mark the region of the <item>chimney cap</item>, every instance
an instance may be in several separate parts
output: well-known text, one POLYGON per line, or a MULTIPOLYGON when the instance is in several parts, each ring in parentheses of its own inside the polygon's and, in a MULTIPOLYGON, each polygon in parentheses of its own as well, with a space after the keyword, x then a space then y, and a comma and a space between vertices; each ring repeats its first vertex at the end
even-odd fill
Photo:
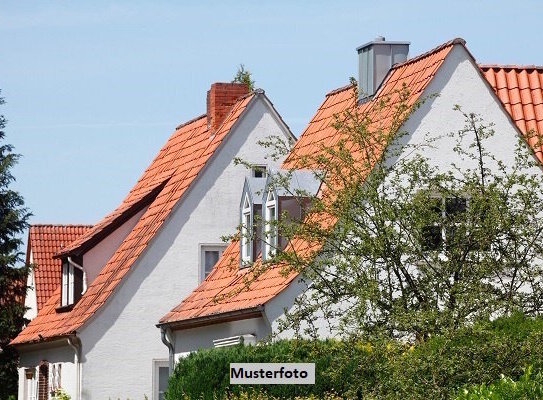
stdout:
POLYGON ((356 48, 357 52, 359 53, 363 50, 373 45, 410 45, 410 41, 386 41, 384 36, 379 36, 374 40, 366 43, 356 48))

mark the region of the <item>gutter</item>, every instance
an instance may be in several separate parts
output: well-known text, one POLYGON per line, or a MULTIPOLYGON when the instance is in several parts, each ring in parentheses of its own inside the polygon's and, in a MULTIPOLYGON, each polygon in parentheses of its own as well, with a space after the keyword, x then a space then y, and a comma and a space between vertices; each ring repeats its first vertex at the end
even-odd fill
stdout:
MULTIPOLYGON (((169 322, 165 322, 157 324, 157 327, 162 328, 167 326, 170 330, 179 330, 190 329, 202 326, 220 323, 253 318, 263 317, 264 306, 260 305, 260 306, 217 314, 213 314, 184 320, 169 322)), ((263 318, 268 321, 266 317, 263 318)))
POLYGON ((67 342, 70 347, 74 350, 74 363, 76 367, 76 395, 75 400, 82 400, 82 386, 81 359, 81 342, 79 338, 75 335, 74 335, 67 338, 67 342))
POLYGON ((161 339, 164 344, 168 347, 169 353, 169 376, 172 376, 175 366, 175 349, 174 342, 171 330, 167 327, 161 325, 161 339))

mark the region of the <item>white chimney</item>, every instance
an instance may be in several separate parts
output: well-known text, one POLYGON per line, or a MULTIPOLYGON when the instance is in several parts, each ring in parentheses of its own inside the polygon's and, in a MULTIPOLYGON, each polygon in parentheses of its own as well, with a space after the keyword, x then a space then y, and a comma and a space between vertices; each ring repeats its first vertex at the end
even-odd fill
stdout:
POLYGON ((357 48, 359 59, 359 102, 363 102, 369 100, 375 93, 393 65, 407 60, 410 42, 398 42, 386 41, 384 37, 378 36, 375 40, 367 43, 357 48))

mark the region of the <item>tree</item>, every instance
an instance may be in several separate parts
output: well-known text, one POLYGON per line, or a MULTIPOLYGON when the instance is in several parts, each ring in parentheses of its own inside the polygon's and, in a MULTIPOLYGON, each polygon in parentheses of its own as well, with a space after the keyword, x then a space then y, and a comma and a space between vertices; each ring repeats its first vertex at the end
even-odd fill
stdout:
MULTIPOLYGON (((26 292, 26 279, 30 266, 17 267, 18 263, 22 261, 22 254, 19 250, 22 243, 20 236, 27 227, 30 214, 24 206, 23 199, 19 193, 10 189, 10 186, 14 180, 11 170, 18 160, 20 156, 13 153, 13 146, 4 143, 5 135, 3 129, 6 123, 4 116, 0 116, 0 350, 0 398, 5 399, 12 395, 16 395, 18 378, 17 369, 18 355, 14 348, 9 346, 9 342, 20 332, 25 322, 24 315, 25 311, 24 300, 26 292)), ((4 103, 4 99, 0 98, 0 105, 4 103)))
MULTIPOLYGON (((409 93, 405 87, 396 93, 400 101, 394 103, 384 100, 364 111, 355 107, 335 117, 336 140, 332 144, 322 145, 313 154, 300 156, 291 153, 290 159, 296 159, 295 168, 310 168, 321 181, 323 189, 304 211, 305 217, 299 224, 285 215, 273 223, 288 244, 285 248, 278 248, 269 265, 283 265, 285 273, 295 269, 311 282, 311 289, 297 299, 294 309, 286 315, 285 326, 306 334, 315 334, 314 321, 323 317, 335 331, 345 335, 371 337, 385 336, 422 340, 431 335, 458 328, 472 322, 520 310, 528 314, 539 314, 543 309, 543 218, 543 176, 525 141, 519 138, 513 163, 506 164, 486 147, 495 135, 493 127, 479 116, 455 107, 464 116, 466 125, 462 130, 448 134, 456 143, 452 150, 463 162, 445 171, 438 169, 424 153, 436 137, 418 145, 404 144, 405 133, 398 130, 420 103, 408 105, 409 93)), ((291 170, 274 179, 274 184, 283 187, 291 170)))
POLYGON ((246 70, 244 64, 240 64, 240 65, 233 80, 232 79, 232 83, 241 83, 246 84, 249 89, 249 91, 253 91, 255 88, 255 81, 251 79, 251 72, 248 70, 246 70))

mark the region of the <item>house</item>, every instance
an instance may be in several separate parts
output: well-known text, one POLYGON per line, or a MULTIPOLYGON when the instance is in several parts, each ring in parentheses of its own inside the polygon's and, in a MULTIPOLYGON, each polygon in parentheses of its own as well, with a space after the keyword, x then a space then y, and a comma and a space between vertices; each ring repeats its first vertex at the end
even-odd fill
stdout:
POLYGON ((63 280, 61 276, 61 260, 52 258, 54 255, 87 231, 92 226, 86 225, 57 225, 45 224, 41 225, 35 224, 30 226, 28 235, 26 257, 26 263, 34 265, 28 277, 27 282, 28 289, 25 300, 25 305, 27 309, 25 315, 25 319, 32 320, 43 307, 48 299, 52 296, 63 280))
POLYGON ((278 162, 266 158, 266 152, 256 143, 275 135, 286 141, 294 140, 292 134, 262 90, 249 93, 246 85, 231 83, 214 83, 207 92, 207 113, 178 126, 152 162, 118 207, 76 240, 62 248, 54 257, 61 262, 63 274, 67 279, 46 302, 32 321, 12 343, 20 353, 19 399, 47 399, 52 388, 61 387, 74 399, 141 398, 159 399, 167 381, 169 353, 154 325, 159 318, 176 304, 177 300, 173 293, 187 295, 205 278, 224 249, 221 236, 233 232, 238 224, 239 193, 242 189, 246 175, 262 176, 267 167, 278 167, 278 162), (237 156, 253 164, 252 171, 233 161, 237 156))
MULTIPOLYGON (((537 137, 543 136, 543 67, 478 65, 462 39, 455 39, 408 60, 407 55, 409 44, 405 42, 385 42, 383 37, 358 48, 360 66, 359 99, 353 98, 353 86, 349 85, 329 92, 283 164, 284 168, 296 167, 298 160, 319 150, 319 142, 332 146, 337 140, 337 132, 333 125, 336 116, 355 107, 368 112, 383 99, 390 98, 389 110, 399 103, 397 90, 405 86, 408 90, 407 104, 412 105, 422 98, 427 100, 405 120, 399 130, 407 134, 401 139, 413 144, 427 140, 427 134, 434 135, 431 148, 424 149, 430 165, 438 167, 442 171, 448 171, 453 162, 459 164, 472 162, 459 160, 450 150, 454 145, 454 138, 441 134, 460 131, 465 125, 464 117, 452 108, 459 103, 465 110, 482 115, 486 121, 493 122, 496 135, 488 143, 488 149, 507 164, 513 161, 514 149, 520 135, 525 137, 534 155, 539 161, 543 161, 541 144, 537 137)), ((242 243, 231 242, 211 274, 187 297, 160 320, 157 326, 171 339, 169 345, 171 357, 176 359, 198 349, 230 345, 241 342, 254 343, 279 333, 278 337, 291 337, 291 332, 280 332, 278 325, 286 309, 290 309, 295 299, 308 289, 309 282, 295 272, 283 275, 279 266, 272 266, 255 275, 248 269, 243 268, 243 261, 254 261, 256 271, 266 256, 265 244, 260 245, 261 256, 243 251, 248 243, 242 236, 242 243)), ((269 204, 274 213, 262 211, 263 199, 259 208, 250 208, 250 201, 243 201, 245 205, 240 211, 240 222, 246 226, 252 219, 251 212, 260 214, 264 222, 272 220, 269 215, 276 215, 274 203, 269 204)), ((322 323, 318 328, 321 336, 333 335, 322 323)), ((291 245, 303 252, 307 244, 295 240, 291 245)), ((388 124, 390 120, 384 119, 377 122, 388 124)))

